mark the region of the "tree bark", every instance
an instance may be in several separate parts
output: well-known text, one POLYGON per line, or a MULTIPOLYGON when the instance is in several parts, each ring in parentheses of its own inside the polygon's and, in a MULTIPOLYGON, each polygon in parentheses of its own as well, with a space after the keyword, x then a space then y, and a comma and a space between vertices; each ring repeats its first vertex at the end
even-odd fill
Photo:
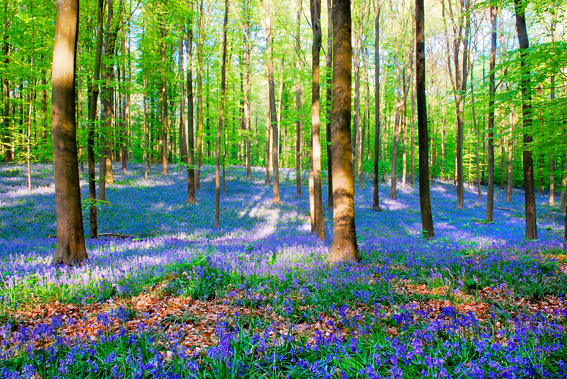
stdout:
POLYGON ((419 160, 419 181, 420 203, 421 216, 423 233, 430 238, 434 237, 434 228, 432 218, 429 181, 428 152, 427 110, 426 109, 426 91, 425 87, 426 81, 425 49, 424 26, 424 0, 416 0, 415 12, 416 24, 416 87, 418 126, 419 160))
POLYGON ((221 137, 223 128, 224 116, 225 95, 226 91, 226 74, 227 52, 227 47, 228 43, 227 38, 229 4, 229 0, 225 0, 225 10, 223 28, 223 44, 221 80, 221 100, 219 112, 219 122, 217 131, 216 146, 216 156, 215 183, 216 187, 215 200, 215 220, 214 227, 217 228, 220 226, 220 165, 221 143, 221 137))
POLYGON ((525 238, 532 240, 537 239, 536 209, 532 154, 530 145, 532 141, 532 137, 530 133, 532 125, 531 93, 530 70, 528 66, 528 56, 529 42, 526 25, 524 4, 519 0, 514 0, 516 19, 516 27, 520 49, 522 78, 521 85, 522 98, 523 138, 524 147, 523 154, 524 187, 525 207, 525 238))
POLYGON ((161 99, 163 108, 162 123, 162 149, 161 153, 162 157, 162 175, 168 175, 168 103, 167 80, 167 47, 165 39, 167 36, 167 30, 164 24, 160 25, 161 47, 161 68, 162 72, 161 99))
POLYGON ((486 220, 488 222, 493 222, 494 184, 494 132, 495 88, 495 69, 497 41, 497 8, 493 5, 490 6, 491 34, 491 51, 489 67, 490 72, 489 83, 489 104, 488 127, 488 174, 487 197, 486 220))
POLYGON ((251 168, 250 134, 251 132, 251 115, 250 96, 251 86, 250 82, 251 70, 251 49, 252 49, 250 40, 251 36, 250 15, 251 11, 249 1, 243 2, 245 20, 243 25, 244 45, 244 95, 244 127, 246 135, 246 142, 245 140, 246 148, 246 175, 247 181, 252 181, 251 168))
POLYGON ((75 80, 77 41, 79 25, 79 0, 57 0, 56 32, 53 56, 53 62, 52 83, 53 87, 52 108, 52 137, 55 185, 56 189, 57 243, 53 263, 72 264, 78 264, 88 258, 84 237, 79 179, 76 137, 75 102, 75 80))
POLYGON ((359 189, 363 190, 364 186, 364 165, 365 139, 367 127, 369 107, 369 86, 368 69, 367 65, 368 63, 368 59, 365 59, 366 55, 363 49, 363 64, 365 72, 365 105, 363 119, 361 138, 360 151, 360 160, 359 189))
MULTIPOLYGON (((4 159, 7 164, 13 161, 12 141, 12 132, 10 128, 10 89, 8 77, 3 77, 2 82, 3 96, 4 104, 2 125, 3 129, 3 139, 4 159)), ((9 56, 10 48, 8 40, 9 39, 8 32, 9 25, 8 16, 8 0, 4 0, 3 39, 3 62, 6 68, 10 62, 9 56)))
POLYGON ((296 197, 301 198, 301 190, 302 186, 301 181, 301 165, 302 143, 302 125, 301 118, 302 96, 302 90, 300 74, 301 68, 301 27, 300 29, 301 23, 302 8, 303 0, 298 0, 299 6, 297 16, 296 52, 297 53, 296 66, 297 73, 296 96, 296 110, 297 114, 296 129, 296 146, 295 150, 296 166, 296 197))
POLYGON ((326 132, 328 176, 328 200, 327 207, 332 210, 333 206, 333 196, 332 173, 332 150, 331 145, 332 141, 331 128, 331 114, 332 92, 332 65, 333 43, 333 31, 332 22, 333 18, 332 5, 333 0, 327 0, 328 24, 328 44, 326 60, 327 74, 326 106, 327 114, 326 132))
POLYGON ((481 183, 480 172, 479 149, 479 139, 480 137, 478 131, 475 105, 474 90, 473 70, 471 66, 471 98, 472 106, 473 126, 476 139, 475 144, 475 152, 476 174, 477 194, 477 198, 480 203, 481 200, 481 183))
POLYGON ((508 146, 507 169, 507 182, 506 201, 512 201, 512 196, 514 183, 513 160, 513 130, 515 122, 513 110, 511 110, 510 115, 510 133, 508 141, 508 146))
POLYGON ((88 115, 89 119, 87 146, 87 155, 89 178, 89 198, 90 204, 89 208, 90 212, 90 238, 97 238, 98 234, 97 209, 96 199, 95 160, 95 155, 94 151, 95 143, 95 124, 97 116, 97 104, 98 100, 101 62, 103 35, 104 0, 98 0, 97 32, 96 48, 93 81, 90 85, 90 90, 88 115))
POLYGON ((197 165, 195 168, 195 188, 196 190, 200 189, 200 175, 202 164, 203 136, 204 105, 203 92, 203 51, 205 40, 205 28, 204 19, 205 15, 204 8, 204 0, 201 0, 199 14, 199 41, 197 45, 197 99, 198 107, 197 114, 198 112, 197 121, 197 144, 196 148, 197 160, 197 165))
POLYGON ((273 203, 277 204, 281 203, 280 193, 279 172, 279 144, 276 108, 275 103, 275 85, 273 77, 273 47, 270 8, 270 0, 264 0, 265 21, 266 37, 266 42, 267 48, 266 52, 267 56, 267 69, 269 92, 269 107, 270 121, 272 133, 272 159, 273 181, 273 203))
POLYGON ((333 169, 333 198, 334 202, 333 221, 333 239, 328 258, 330 262, 349 261, 356 261, 360 259, 356 237, 354 206, 354 188, 350 126, 351 112, 351 87, 352 83, 351 72, 352 66, 351 21, 350 0, 333 0, 333 89, 331 123, 332 133, 333 169))
POLYGON ((193 8, 193 2, 189 1, 190 13, 188 21, 188 28, 186 37, 187 59, 187 141, 188 145, 187 158, 188 190, 187 195, 186 204, 196 204, 197 202, 195 196, 195 158, 194 119, 194 113, 193 76, 192 66, 193 56, 192 52, 193 40, 193 30, 192 26, 193 8))
POLYGON ((312 62, 312 140, 313 162, 314 194, 315 219, 317 239, 326 240, 326 234, 324 222, 324 218, 322 198, 321 169, 321 152, 320 129, 320 105, 319 101, 320 95, 320 53, 322 37, 320 20, 321 6, 320 0, 311 0, 311 15, 313 31, 312 62))
POLYGON ((381 5, 375 5, 375 121, 374 156, 373 179, 373 211, 381 211, 379 203, 379 163, 380 131, 381 127, 380 120, 381 113, 380 104, 380 56, 379 52, 380 40, 380 17, 381 5))

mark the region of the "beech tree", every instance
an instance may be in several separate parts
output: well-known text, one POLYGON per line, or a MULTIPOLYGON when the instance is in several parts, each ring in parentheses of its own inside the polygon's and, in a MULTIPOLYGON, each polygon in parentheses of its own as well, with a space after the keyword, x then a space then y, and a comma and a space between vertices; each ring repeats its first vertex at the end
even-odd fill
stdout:
POLYGON ((358 261, 360 257, 356 237, 354 206, 354 184, 350 122, 351 118, 352 52, 352 26, 350 4, 350 0, 333 0, 333 90, 331 120, 333 163, 333 239, 328 258, 330 262, 349 261, 358 261))
POLYGON ((535 196, 535 187, 534 183, 532 154, 530 144, 532 140, 530 133, 530 129, 532 125, 531 90, 530 71, 527 60, 528 56, 529 42, 527 31, 525 15, 525 3, 520 0, 514 0, 517 33, 521 57, 521 66, 522 76, 521 83, 522 101, 523 141, 524 145, 523 158, 524 187, 525 207, 525 237, 528 239, 537 239, 536 207, 535 196))
POLYGON ((57 236, 57 244, 53 263, 74 264, 80 263, 88 258, 84 238, 79 179, 76 136, 75 101, 75 92, 77 37, 79 29, 79 0, 58 0, 55 41, 53 56, 52 87, 53 92, 52 103, 52 137, 54 172, 56 192, 57 236))

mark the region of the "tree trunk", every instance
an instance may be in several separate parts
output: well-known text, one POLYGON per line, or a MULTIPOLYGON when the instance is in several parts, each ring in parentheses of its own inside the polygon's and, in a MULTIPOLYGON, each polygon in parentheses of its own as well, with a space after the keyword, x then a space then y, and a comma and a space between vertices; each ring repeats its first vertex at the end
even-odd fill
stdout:
POLYGON ((197 114, 198 112, 197 121, 197 165, 195 168, 195 188, 196 190, 200 189, 200 175, 202 164, 203 134, 204 107, 203 90, 203 51, 205 40, 205 28, 204 19, 205 15, 204 8, 204 0, 201 0, 200 4, 199 19, 199 41, 197 45, 197 99, 198 107, 197 114))
POLYGON ((365 106, 364 111, 362 131, 361 135, 360 156, 360 176, 359 189, 363 190, 364 186, 364 166, 365 138, 367 127, 368 116, 369 108, 369 90, 368 69, 367 65, 368 59, 365 59, 366 54, 363 53, 363 64, 365 72, 365 106))
POLYGON ((419 182, 420 204, 421 216, 423 233, 430 238, 434 237, 434 228, 432 218, 429 181, 428 152, 428 138, 426 100, 426 91, 425 87, 426 81, 425 49, 424 26, 424 0, 416 0, 415 7, 416 31, 416 87, 418 126, 419 160, 419 182))
MULTIPOLYGON (((101 69, 104 73, 101 100, 101 119, 104 123, 104 127, 101 132, 99 144, 100 155, 99 164, 99 199, 106 202, 106 184, 112 184, 113 180, 112 163, 110 155, 113 148, 111 134, 113 129, 114 119, 114 89, 113 85, 114 77, 114 66, 112 62, 108 64, 105 62, 101 64, 101 69)), ((113 0, 107 0, 107 11, 106 32, 101 54, 107 59, 114 55, 115 43, 117 36, 116 29, 111 30, 113 14, 113 0)))
POLYGON ((244 14, 245 20, 243 25, 244 45, 244 99, 244 127, 246 135, 246 153, 245 151, 246 159, 246 175, 247 181, 252 181, 251 168, 250 136, 251 130, 251 115, 250 96, 251 86, 250 82, 251 70, 251 49, 252 49, 250 40, 251 36, 250 15, 251 10, 249 2, 245 1, 243 4, 244 8, 244 14))
POLYGON ((324 218, 322 198, 321 169, 321 152, 320 129, 320 105, 319 101, 320 93, 320 53, 322 37, 320 20, 321 6, 320 0, 311 0, 311 16, 313 31, 312 62, 312 140, 313 162, 314 194, 314 202, 317 239, 326 240, 326 234, 324 222, 324 218))
POLYGON ((494 130, 495 88, 495 70, 497 34, 497 8, 491 5, 490 10, 491 28, 491 47, 490 64, 489 68, 490 72, 489 85, 489 105, 488 128, 488 176, 487 197, 486 220, 488 222, 493 222, 494 186, 494 130))
POLYGON ((374 156, 373 179, 373 211, 381 211, 379 203, 379 163, 380 131, 381 127, 380 122, 381 111, 380 106, 380 93, 379 89, 380 85, 380 56, 379 52, 380 40, 380 30, 379 26, 381 5, 375 5, 375 82, 375 121, 374 156))
MULTIPOLYGON (((186 204, 196 204, 195 191, 195 156, 194 119, 194 109, 193 80, 192 61, 193 57, 192 53, 193 37, 192 21, 193 13, 193 1, 189 2, 190 10, 188 22, 188 28, 186 37, 187 59, 187 139, 188 145, 187 158, 188 190, 186 204)), ((182 108, 181 115, 183 112, 182 108)))
POLYGON ((333 0, 333 80, 332 112, 331 116, 333 163, 333 198, 334 202, 333 223, 333 239, 328 258, 330 262, 349 261, 356 261, 360 259, 356 237, 354 206, 354 187, 350 128, 351 110, 351 87, 352 83, 351 72, 352 66, 351 21, 350 0, 333 0))
POLYGON ((481 200, 481 183, 480 172, 479 149, 479 135, 477 125, 474 94, 474 89, 473 70, 471 66, 471 95, 472 109, 473 123, 474 131, 476 139, 475 144, 475 151, 476 173, 477 195, 478 202, 482 201, 481 200))
POLYGON ((299 0, 299 6, 297 16, 297 24, 296 47, 297 58, 296 63, 296 69, 298 73, 296 88, 296 110, 297 114, 296 129, 296 147, 295 151, 296 165, 296 197, 301 198, 301 165, 302 143, 302 125, 301 118, 302 96, 302 91, 301 80, 299 72, 301 71, 301 28, 300 29, 301 23, 302 7, 303 1, 299 0))
POLYGON ((510 113, 510 133, 508 141, 508 147, 507 170, 507 182, 506 201, 511 201, 512 197, 514 181, 513 164, 513 134, 514 122, 515 124, 513 109, 510 113))
MULTIPOLYGON (((12 132, 10 128, 10 98, 9 81, 5 76, 2 80, 4 104, 3 119, 3 139, 4 159, 7 164, 13 161, 12 143, 12 137, 11 139, 12 132)), ((10 46, 8 42, 8 31, 9 25, 8 16, 8 0, 4 0, 3 39, 3 55, 4 57, 3 62, 5 67, 8 67, 10 60, 9 58, 10 46)))
POLYGON ((266 40, 267 70, 269 93, 269 114, 271 127, 272 141, 272 159, 273 181, 273 203, 277 204, 281 203, 280 193, 278 152, 279 144, 276 109, 275 102, 275 85, 273 77, 273 47, 271 21, 270 10, 270 0, 264 0, 264 7, 265 17, 264 21, 266 33, 266 40))
POLYGON ((514 0, 516 19, 516 27, 520 49, 522 78, 521 84, 522 100, 523 141, 524 145, 523 156, 524 187, 525 203, 525 238, 532 240, 537 239, 536 207, 534 182, 533 173, 533 165, 531 148, 532 136, 529 134, 532 126, 531 93, 530 70, 528 66, 528 57, 529 41, 527 31, 524 6, 520 0, 514 0))
POLYGON ((162 175, 168 175, 168 107, 167 72, 167 47, 165 39, 167 36, 167 30, 164 24, 160 26, 161 46, 161 70, 162 70, 161 99, 163 108, 162 125, 162 149, 161 153, 162 163, 162 175))
POLYGON ((185 86, 184 57, 184 39, 185 35, 183 26, 180 26, 180 34, 178 40, 178 71, 180 87, 180 112, 179 135, 179 140, 181 160, 186 166, 188 162, 187 141, 185 117, 185 86))
POLYGON ((95 60, 93 82, 89 84, 90 90, 88 115, 89 119, 87 146, 87 156, 89 176, 90 226, 90 238, 98 238, 98 232, 96 194, 95 165, 95 155, 94 151, 95 143, 95 126, 97 115, 97 104, 98 100, 101 62, 103 35, 104 0, 98 0, 97 34, 95 60))
POLYGON ((333 43, 333 31, 332 22, 333 18, 332 5, 332 0, 327 0, 328 24, 328 44, 326 60, 327 74, 326 106, 327 114, 326 132, 328 176, 328 200, 327 207, 332 210, 333 206, 333 195, 332 172, 332 150, 331 145, 332 141, 331 128, 331 113, 332 91, 332 65, 333 43))
MULTIPOLYGON (((501 163, 500 161, 501 176, 500 189, 503 190, 506 188, 506 157, 505 144, 504 137, 501 137, 501 163)), ((504 118, 502 118, 501 126, 503 130, 504 122, 504 118)))
POLYGON ((84 238, 79 179, 76 137, 75 102, 75 80, 79 6, 79 0, 57 0, 57 8, 56 29, 53 59, 52 83, 53 87, 52 108, 52 137, 54 169, 54 175, 56 191, 57 237, 56 251, 53 260, 54 264, 77 264, 88 258, 84 238))
MULTIPOLYGON (((410 168, 409 185, 412 186, 414 185, 415 159, 414 153, 415 143, 414 137, 415 123, 415 118, 416 96, 416 87, 414 84, 412 87, 412 102, 411 125, 410 148, 410 168)), ((433 150, 434 156, 431 168, 435 166, 435 154, 437 141, 437 137, 434 130, 435 140, 435 147, 433 150)))
POLYGON ((223 44, 221 80, 221 100, 219 112, 219 122, 217 131, 216 146, 216 156, 215 160, 216 164, 215 175, 215 183, 216 187, 215 198, 215 220, 214 227, 217 228, 220 226, 220 164, 221 144, 221 140, 224 118, 224 111, 226 88, 226 74, 227 52, 227 47, 228 43, 227 38, 228 21, 229 7, 229 0, 225 0, 225 10, 223 28, 223 44))

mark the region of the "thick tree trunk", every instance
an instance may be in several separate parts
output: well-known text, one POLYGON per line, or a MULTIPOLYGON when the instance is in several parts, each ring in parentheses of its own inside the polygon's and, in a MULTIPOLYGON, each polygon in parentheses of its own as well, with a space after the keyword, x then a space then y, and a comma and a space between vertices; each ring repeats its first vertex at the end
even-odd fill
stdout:
POLYGON ((380 17, 381 5, 375 6, 375 121, 374 156, 373 179, 373 211, 381 211, 379 203, 379 163, 380 131, 381 127, 380 120, 381 113, 380 104, 380 93, 379 89, 380 85, 380 56, 379 52, 380 40, 380 17))
MULTIPOLYGON (((144 90, 143 100, 144 120, 144 150, 143 154, 144 168, 144 176, 147 183, 148 181, 148 172, 150 171, 148 155, 149 141, 148 119, 147 102, 147 97, 146 90, 144 90)), ((146 80, 145 76, 143 80, 144 84, 144 89, 146 89, 146 80)))
MULTIPOLYGON (((186 37, 187 59, 187 137, 188 147, 187 156, 188 190, 186 202, 188 204, 196 204, 195 191, 195 153, 194 122, 194 110, 193 79, 192 62, 193 58, 192 49, 193 44, 192 11, 190 14, 188 21, 188 28, 186 37)), ((190 11, 193 10, 193 2, 190 2, 190 11)))
POLYGON ((215 184, 216 188, 215 197, 215 220, 214 227, 217 228, 220 226, 220 165, 221 143, 221 137, 223 129, 225 97, 226 91, 226 74, 227 52, 228 41, 227 40, 228 19, 229 9, 229 0, 225 0, 225 10, 223 28, 223 39, 222 46, 223 50, 222 57, 221 86, 221 99, 219 113, 219 122, 217 131, 216 146, 216 154, 215 184))
POLYGON ((432 218, 429 181, 428 152, 427 110, 426 109, 426 88, 425 90, 426 78, 424 24, 424 0, 416 0, 415 12, 416 26, 416 86, 418 129, 419 157, 419 182, 420 204, 421 216, 423 233, 430 238, 434 237, 434 228, 432 218))
POLYGON ((312 62, 312 138, 313 164, 314 194, 315 219, 317 239, 326 240, 326 234, 324 222, 324 218, 322 198, 321 169, 321 152, 320 129, 320 104, 319 100, 320 94, 320 53, 322 37, 320 19, 321 5, 320 0, 311 0, 311 15, 313 31, 312 62))
POLYGON ((487 197, 486 220, 488 222, 493 222, 494 186, 494 133, 495 87, 495 71, 497 32, 497 8, 493 6, 490 7, 491 31, 491 51, 489 68, 490 72, 489 85, 489 104, 488 127, 488 176, 487 197))
POLYGON ((332 131, 333 173, 333 197, 334 201, 333 222, 333 239, 328 258, 330 262, 349 261, 356 261, 360 259, 356 237, 354 206, 354 187, 350 130, 351 108, 351 89, 352 81, 351 74, 352 64, 351 23, 350 0, 333 0, 333 89, 331 123, 332 131))
POLYGON ((53 87, 52 118, 52 129, 54 176, 56 189, 57 245, 52 263, 77 264, 88 258, 84 238, 79 179, 76 137, 75 102, 75 81, 76 59, 79 12, 79 0, 57 0, 56 34, 53 55, 53 64, 52 83, 53 87))
POLYGON ((532 141, 531 130, 532 124, 531 93, 530 70, 528 66, 528 56, 529 42, 526 25, 524 4, 519 0, 514 0, 516 19, 516 27, 521 57, 521 62, 522 80, 521 84, 522 100, 523 141, 524 145, 523 156, 524 187, 525 207, 525 238, 532 240, 537 239, 536 209, 532 154, 530 145, 532 141))

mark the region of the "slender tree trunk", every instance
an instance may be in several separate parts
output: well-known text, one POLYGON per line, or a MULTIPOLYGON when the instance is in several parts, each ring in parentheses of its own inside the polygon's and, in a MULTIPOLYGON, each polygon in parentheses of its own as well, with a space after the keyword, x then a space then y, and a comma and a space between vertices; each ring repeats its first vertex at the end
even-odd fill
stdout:
MULTIPOLYGON (((113 85, 114 77, 114 66, 112 62, 108 64, 105 62, 101 64, 101 69, 104 74, 103 81, 101 101, 101 119, 104 123, 104 127, 101 133, 99 144, 100 155, 99 164, 99 199, 106 202, 106 184, 112 184, 113 180, 112 161, 110 156, 112 149, 112 141, 111 134, 113 129, 114 117, 114 89, 113 85)), ((113 15, 113 0, 106 0, 107 4, 107 11, 106 32, 101 54, 107 60, 114 55, 115 43, 117 35, 115 29, 111 30, 113 15)))
POLYGON ((362 10, 360 19, 357 26, 356 36, 354 37, 353 60, 355 79, 354 115, 352 149, 353 157, 352 157, 354 166, 353 171, 354 176, 356 176, 358 172, 358 167, 359 135, 361 123, 360 88, 360 58, 362 50, 362 35, 364 20, 364 10, 362 10))
MULTIPOLYGON (((415 146, 414 134, 415 126, 415 118, 416 96, 416 87, 414 84, 412 87, 412 107, 411 120, 410 153, 410 168, 409 185, 413 186, 414 182, 415 162, 414 150, 415 146)), ((435 158, 433 160, 431 167, 435 167, 435 158)), ((437 137, 434 131, 435 139, 435 146, 437 143, 437 137)), ((434 158, 435 157, 436 145, 433 151, 434 158)))
POLYGON ((203 92, 203 51, 205 40, 205 28, 204 19, 205 15, 204 8, 204 0, 201 0, 199 14, 199 40, 197 46, 197 101, 198 105, 197 114, 198 112, 197 121, 197 145, 196 149, 197 159, 197 165, 195 168, 195 188, 196 190, 200 189, 200 175, 202 164, 203 136, 204 105, 203 92))
POLYGON ((53 263, 58 264, 77 264, 88 258, 84 237, 79 179, 76 137, 75 102, 75 80, 77 41, 79 23, 79 0, 57 0, 56 32, 53 56, 53 64, 52 83, 53 87, 52 118, 52 124, 54 175, 56 191, 57 243, 53 263))
POLYGON ((279 144, 276 108, 275 103, 275 85, 273 77, 273 47, 270 8, 270 0, 264 0, 264 4, 266 37, 266 42, 267 48, 266 52, 267 58, 267 69, 269 92, 269 107, 270 121, 272 132, 272 159, 273 181, 273 203, 277 204, 281 203, 279 177, 279 164, 278 160, 279 144))
POLYGON ((333 239, 328 258, 330 262, 349 261, 356 261, 360 259, 356 237, 354 206, 354 187, 350 129, 351 109, 351 87, 352 83, 351 72, 352 66, 351 23, 350 0, 334 0, 333 5, 333 89, 331 123, 332 133, 333 168, 333 197, 334 201, 333 220, 333 239))
POLYGON ((514 114, 511 110, 510 117, 510 133, 508 141, 508 147, 507 170, 507 182, 506 201, 511 201, 512 197, 514 181, 513 164, 513 130, 515 121, 514 118, 514 114))
POLYGON ((215 182, 216 187, 215 200, 215 220, 214 227, 217 228, 220 226, 220 165, 221 143, 221 137, 223 129, 226 86, 226 74, 227 52, 227 46, 228 44, 227 37, 229 7, 229 0, 225 0, 225 10, 223 28, 223 44, 221 80, 221 100, 219 112, 219 122, 217 131, 216 148, 216 159, 215 182))
POLYGON ((567 149, 564 153, 563 160, 563 165, 562 186, 561 201, 561 205, 560 209, 564 210, 567 205, 567 149))
POLYGON ((192 66, 193 58, 192 50, 193 42, 193 30, 192 26, 193 2, 189 2, 190 9, 190 13, 188 21, 188 28, 186 37, 187 59, 187 138, 188 146, 187 157, 188 189, 186 204, 196 204, 195 191, 196 184, 195 181, 195 149, 194 126, 194 113, 193 76, 192 66))
POLYGON ((522 83, 521 81, 523 124, 523 141, 524 145, 523 156, 524 187, 525 203, 525 219, 526 223, 525 230, 525 238, 532 240, 537 239, 536 209, 533 170, 532 154, 530 145, 533 137, 529 134, 532 126, 531 92, 530 71, 528 64, 528 56, 529 42, 526 25, 524 4, 519 0, 514 0, 516 19, 516 27, 520 49, 521 59, 522 83))
MULTIPOLYGON (((506 157, 505 144, 504 137, 501 137, 501 160, 500 164, 501 168, 501 176, 500 189, 503 190, 506 188, 506 157)), ((501 125, 501 126, 503 130, 504 123, 504 119, 503 117, 501 125)))
POLYGON ((482 201, 481 200, 481 183, 480 172, 479 149, 479 141, 480 137, 478 132, 475 106, 474 89, 473 70, 471 66, 471 95, 472 109, 473 123, 474 131, 476 139, 475 144, 475 151, 476 173, 477 195, 478 202, 482 201))
POLYGON ((89 177, 89 198, 90 204, 89 208, 90 212, 90 238, 98 238, 97 208, 96 199, 95 160, 95 155, 94 151, 95 143, 95 124, 97 116, 97 104, 98 100, 101 62, 103 35, 104 0, 98 0, 97 34, 95 60, 93 81, 90 85, 89 107, 88 114, 89 120, 87 146, 87 154, 89 177))
POLYGON ((366 54, 363 53, 363 64, 365 72, 365 106, 363 120, 362 132, 361 136, 360 155, 360 177, 359 188, 362 190, 364 187, 364 148, 368 117, 369 107, 369 90, 368 69, 367 65, 368 59, 365 59, 366 54))
POLYGON ((381 211, 379 203, 379 163, 380 131, 381 127, 380 120, 381 113, 380 104, 380 56, 379 52, 380 40, 380 17, 381 5, 377 4, 378 0, 375 4, 375 83, 375 121, 374 156, 373 179, 373 211, 381 211))
POLYGON ((161 68, 162 72, 161 97, 163 109, 162 124, 162 153, 161 151, 162 159, 162 175, 168 175, 168 100, 167 77, 167 46, 166 44, 167 30, 164 24, 160 26, 161 46, 161 68))
POLYGON ((185 86, 184 57, 184 38, 185 40, 184 26, 180 26, 180 32, 178 40, 178 71, 180 86, 180 114, 179 133, 180 157, 182 162, 187 165, 188 161, 187 140, 185 117, 185 86))
POLYGON ((490 64, 489 68, 490 72, 489 85, 489 104, 488 127, 488 176, 487 197, 486 220, 488 222, 493 222, 494 186, 494 129, 495 87, 495 70, 497 34, 497 8, 493 5, 490 6, 491 34, 491 47, 490 64))
POLYGON ((390 199, 397 199, 396 183, 397 179, 397 169, 398 147, 399 129, 401 113, 402 103, 401 90, 401 73, 397 69, 397 98, 396 111, 394 125, 394 130, 392 152, 391 176, 390 179, 391 184, 390 199))
POLYGON ((442 123, 441 130, 441 156, 440 175, 442 180, 446 179, 445 178, 445 174, 444 172, 446 153, 446 109, 444 106, 443 109, 442 123))
POLYGON ((251 87, 250 83, 251 69, 251 49, 252 49, 250 40, 251 36, 250 15, 251 11, 249 1, 244 1, 244 15, 245 19, 243 27, 244 41, 244 80, 244 127, 246 135, 246 165, 247 181, 252 181, 251 170, 250 134, 251 132, 251 116, 250 97, 251 87))
POLYGON ((302 8, 303 0, 298 0, 299 6, 297 16, 296 52, 297 53, 296 68, 298 73, 297 77, 296 92, 296 110, 297 114, 296 129, 296 147, 295 151, 296 165, 296 197, 301 198, 301 165, 302 143, 302 125, 301 118, 302 96, 302 91, 301 80, 299 72, 301 71, 301 22, 302 8))
POLYGON ((434 237, 434 228, 432 218, 429 182, 427 121, 426 98, 426 88, 425 90, 426 78, 424 24, 424 0, 416 0, 415 7, 416 31, 416 88, 417 106, 418 126, 419 160, 419 181, 420 203, 421 216, 423 233, 430 238, 434 237))
MULTIPOLYGON (((8 77, 4 77, 2 80, 4 102, 3 123, 3 139, 4 159, 7 164, 13 161, 12 141, 12 132, 10 126, 10 89, 8 77)), ((8 16, 9 18, 8 9, 8 0, 4 0, 3 39, 3 62, 5 67, 8 67, 10 62, 9 56, 10 46, 8 41, 9 37, 8 32, 9 25, 8 16)))
POLYGON ((143 80, 144 84, 143 106, 144 110, 144 150, 143 154, 144 166, 144 175, 146 182, 148 182, 149 162, 148 155, 149 141, 148 118, 147 106, 146 81, 145 76, 143 80))
POLYGON ((322 198, 321 169, 321 152, 320 129, 320 82, 320 53, 322 37, 320 20, 321 6, 320 0, 311 0, 311 15, 313 31, 312 62, 312 139, 314 190, 314 202, 317 239, 326 240, 326 234, 324 222, 324 218, 322 198))
POLYGON ((332 22, 333 18, 332 5, 333 0, 327 0, 328 24, 328 44, 326 60, 327 74, 326 106, 327 114, 326 132, 327 152, 328 178, 328 201, 327 206, 329 209, 333 209, 333 196, 332 163, 332 150, 331 146, 332 142, 331 127, 331 114, 332 92, 332 71, 333 41, 333 31, 332 22))
POLYGON ((269 186, 270 182, 270 174, 271 140, 271 124, 270 111, 270 107, 269 90, 268 93, 267 99, 266 122, 266 138, 265 161, 265 180, 264 184, 269 186))

